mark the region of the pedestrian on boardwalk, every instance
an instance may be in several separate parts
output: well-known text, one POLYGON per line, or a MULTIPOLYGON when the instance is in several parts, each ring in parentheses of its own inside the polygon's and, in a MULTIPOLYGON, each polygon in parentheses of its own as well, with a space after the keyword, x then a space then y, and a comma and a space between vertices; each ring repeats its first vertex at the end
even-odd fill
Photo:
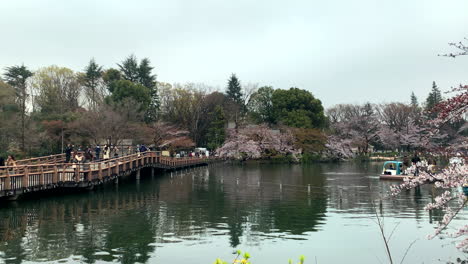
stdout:
POLYGON ((132 146, 128 146, 127 151, 127 155, 130 155, 134 153, 132 153, 133 151, 132 146))
POLYGON ((7 169, 12 173, 13 174, 14 174, 15 168, 17 165, 16 159, 15 159, 13 155, 9 155, 6 162, 6 166, 11 167, 7 169))
POLYGON ((78 163, 83 163, 85 159, 81 152, 78 152, 75 157, 75 162, 78 163))
POLYGON ((119 149, 115 146, 113 148, 114 158, 116 158, 120 155, 118 153, 119 149))
POLYGON ((92 162, 93 158, 91 147, 89 146, 86 150, 84 155, 85 161, 86 162, 92 162))
POLYGON ((100 144, 96 145, 95 150, 95 160, 99 161, 100 157, 101 149, 99 145, 100 144))
POLYGON ((110 158, 110 147, 106 144, 104 148, 103 159, 106 160, 110 158))
POLYGON ((0 166, 5 166, 5 162, 4 158, 0 156, 0 166))
POLYGON ((68 144, 66 149, 65 152, 65 156, 66 158, 65 162, 68 163, 70 162, 73 149, 72 145, 70 144, 68 144))
POLYGON ((145 145, 141 145, 140 148, 140 152, 142 152, 142 153, 147 151, 147 149, 145 145))

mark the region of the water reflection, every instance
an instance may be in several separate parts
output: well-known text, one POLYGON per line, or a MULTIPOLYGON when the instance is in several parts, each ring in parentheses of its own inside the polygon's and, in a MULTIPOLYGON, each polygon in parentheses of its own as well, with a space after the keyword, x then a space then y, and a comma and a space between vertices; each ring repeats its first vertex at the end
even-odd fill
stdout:
POLYGON ((215 237, 227 237, 232 248, 246 241, 255 244, 264 244, 273 239, 307 239, 311 232, 321 231, 330 214, 341 214, 349 218, 371 217, 375 208, 388 217, 413 218, 417 221, 434 222, 442 216, 440 212, 429 214, 429 221, 425 220, 424 205, 434 196, 430 187, 406 193, 397 199, 387 200, 381 197, 391 184, 377 179, 378 164, 322 164, 306 166, 290 165, 258 165, 232 166, 218 165, 159 175, 153 179, 146 173, 139 182, 132 178, 122 181, 117 185, 107 185, 101 190, 15 202, 0 209, 0 258, 7 263, 20 263, 25 260, 34 261, 66 260, 72 262, 78 260, 88 263, 117 261, 123 263, 147 262, 158 253, 157 248, 167 243, 194 242, 181 246, 181 250, 189 245, 208 243, 215 237), (371 201, 380 201, 376 205, 371 201))

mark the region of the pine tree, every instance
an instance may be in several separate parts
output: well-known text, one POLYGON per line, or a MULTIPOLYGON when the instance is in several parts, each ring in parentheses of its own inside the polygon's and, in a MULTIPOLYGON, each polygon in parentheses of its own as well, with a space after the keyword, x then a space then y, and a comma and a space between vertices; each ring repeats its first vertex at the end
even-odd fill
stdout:
POLYGON ((208 130, 208 141, 207 145, 211 150, 215 150, 217 148, 222 145, 225 139, 225 125, 226 121, 223 109, 221 106, 216 106, 215 110, 211 113, 213 116, 213 120, 211 121, 210 126, 208 130))
POLYGON ((159 98, 157 90, 156 79, 156 75, 152 74, 152 70, 155 68, 150 65, 150 60, 147 58, 142 59, 138 68, 139 75, 138 78, 138 82, 142 85, 146 87, 150 90, 151 101, 145 115, 145 121, 148 123, 156 121, 159 108, 159 98))
POLYGON ((85 73, 84 80, 84 85, 88 90, 89 93, 91 97, 91 102, 93 110, 95 110, 97 106, 98 101, 97 98, 97 91, 96 91, 102 80, 102 75, 103 73, 102 66, 100 66, 95 62, 94 58, 92 58, 89 63, 87 67, 84 69, 85 73))
POLYGON ((426 108, 425 106, 426 111, 430 111, 438 104, 443 100, 440 89, 439 89, 434 81, 432 85, 432 89, 428 96, 426 100, 426 108))
POLYGON ((10 85, 15 88, 16 94, 17 102, 20 108, 21 114, 21 150, 25 152, 25 139, 26 107, 26 103, 28 98, 27 89, 27 81, 33 74, 28 68, 23 65, 21 66, 15 66, 7 67, 4 75, 6 82, 10 85))
POLYGON ((226 94, 227 98, 233 101, 239 105, 239 106, 243 105, 242 93, 242 89, 239 81, 236 75, 232 74, 228 81, 228 84, 226 94))
POLYGON ((134 83, 144 86, 150 90, 151 101, 149 105, 145 114, 145 121, 148 123, 156 121, 159 108, 159 98, 157 90, 156 79, 156 75, 152 73, 154 67, 152 67, 148 58, 143 58, 139 65, 137 59, 134 55, 129 55, 122 63, 118 65, 122 74, 123 79, 128 80, 134 83))
POLYGON ((143 58, 145 59, 142 59, 138 68, 138 82, 142 85, 150 89, 154 88, 155 87, 156 81, 156 75, 152 74, 152 70, 155 68, 150 65, 150 60, 147 58, 143 58))
POLYGON ((417 108, 418 106, 418 102, 417 98, 414 93, 413 91, 411 94, 411 106, 414 106, 412 107, 417 108))
POLYGON ((122 74, 123 79, 133 82, 137 83, 139 80, 139 69, 137 59, 133 54, 129 56, 120 64, 117 64, 122 74))

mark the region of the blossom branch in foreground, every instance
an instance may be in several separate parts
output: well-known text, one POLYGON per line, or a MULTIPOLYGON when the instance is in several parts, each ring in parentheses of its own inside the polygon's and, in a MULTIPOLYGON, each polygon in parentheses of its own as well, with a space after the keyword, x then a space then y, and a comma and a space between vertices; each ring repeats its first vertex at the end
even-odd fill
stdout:
POLYGON ((430 182, 435 182, 434 184, 436 188, 446 190, 436 197, 433 203, 430 203, 425 206, 425 210, 441 209, 445 211, 444 215, 433 234, 428 236, 428 240, 440 235, 446 235, 453 238, 461 238, 456 247, 463 251, 468 251, 468 238, 467 225, 461 227, 455 232, 451 233, 447 232, 443 232, 467 204, 468 198, 463 192, 457 194, 457 190, 468 184, 468 165, 456 163, 451 165, 439 173, 433 175, 427 172, 421 172, 420 175, 410 178, 406 178, 403 184, 391 187, 391 195, 398 195, 402 190, 414 188, 430 182))

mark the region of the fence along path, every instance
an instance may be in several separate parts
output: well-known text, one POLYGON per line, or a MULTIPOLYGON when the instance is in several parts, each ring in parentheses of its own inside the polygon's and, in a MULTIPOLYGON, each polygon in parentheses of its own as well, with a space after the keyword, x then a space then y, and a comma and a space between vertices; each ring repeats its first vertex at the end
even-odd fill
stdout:
POLYGON ((141 168, 148 167, 152 168, 151 173, 154 174, 154 168, 169 169, 174 169, 199 165, 205 165, 213 161, 213 158, 201 157, 196 157, 174 158, 162 156, 160 152, 149 151, 147 152, 139 153, 97 162, 85 163, 64 163, 65 157, 63 154, 18 161, 18 166, 6 166, 0 167, 0 197, 14 197, 20 194, 62 187, 91 187, 116 178, 136 172, 139 179, 141 168))

